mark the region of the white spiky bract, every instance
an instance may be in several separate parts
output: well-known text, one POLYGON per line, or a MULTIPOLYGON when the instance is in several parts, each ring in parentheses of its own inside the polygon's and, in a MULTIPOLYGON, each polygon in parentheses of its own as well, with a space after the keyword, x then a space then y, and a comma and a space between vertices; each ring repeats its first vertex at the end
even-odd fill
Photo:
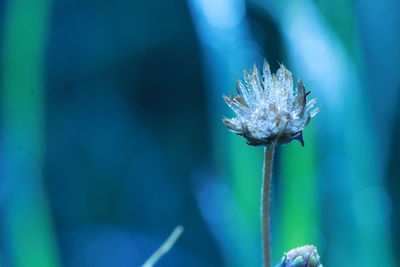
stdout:
POLYGON ((317 249, 315 246, 311 245, 307 245, 293 249, 286 253, 284 255, 281 260, 281 262, 275 267, 323 267, 323 266, 320 262, 320 257, 318 254, 317 249))
POLYGON ((294 139, 298 139, 302 142, 301 135, 303 130, 307 125, 312 117, 319 113, 320 107, 314 108, 317 100, 316 98, 307 101, 303 83, 299 81, 297 86, 297 90, 294 90, 293 80, 291 72, 281 65, 276 74, 271 74, 269 64, 265 60, 261 77, 256 65, 248 72, 244 70, 244 84, 239 79, 236 85, 238 96, 223 97, 229 107, 235 112, 237 116, 231 119, 224 118, 223 121, 227 128, 237 134, 244 136, 250 145, 266 145, 274 143, 281 144, 287 143, 294 139))

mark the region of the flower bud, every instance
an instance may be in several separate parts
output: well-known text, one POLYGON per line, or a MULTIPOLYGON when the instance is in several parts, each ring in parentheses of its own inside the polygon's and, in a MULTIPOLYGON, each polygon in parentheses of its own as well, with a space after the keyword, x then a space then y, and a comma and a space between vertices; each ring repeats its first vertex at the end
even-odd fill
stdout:
POLYGON ((322 264, 320 262, 320 256, 318 255, 317 248, 311 245, 307 245, 305 246, 300 247, 290 250, 289 252, 285 253, 281 260, 281 262, 275 267, 322 267, 322 264))

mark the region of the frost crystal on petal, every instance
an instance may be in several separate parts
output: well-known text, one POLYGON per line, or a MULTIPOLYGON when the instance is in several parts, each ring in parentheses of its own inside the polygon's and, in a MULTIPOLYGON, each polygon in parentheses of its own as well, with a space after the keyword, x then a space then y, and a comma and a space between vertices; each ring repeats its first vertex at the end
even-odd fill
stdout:
POLYGON ((309 101, 306 100, 307 93, 302 82, 298 82, 297 88, 294 88, 293 80, 291 72, 282 64, 275 74, 271 74, 269 64, 265 60, 261 76, 255 64, 248 72, 244 69, 244 84, 239 79, 236 84, 237 96, 230 95, 229 97, 224 96, 224 99, 227 104, 235 113, 237 117, 230 119, 224 118, 223 121, 227 128, 237 134, 244 136, 250 145, 266 145, 274 143, 283 144, 287 143, 294 139, 299 140, 303 145, 302 134, 302 130, 307 126, 311 119, 319 112, 320 108, 313 108, 318 100, 315 98, 309 101))

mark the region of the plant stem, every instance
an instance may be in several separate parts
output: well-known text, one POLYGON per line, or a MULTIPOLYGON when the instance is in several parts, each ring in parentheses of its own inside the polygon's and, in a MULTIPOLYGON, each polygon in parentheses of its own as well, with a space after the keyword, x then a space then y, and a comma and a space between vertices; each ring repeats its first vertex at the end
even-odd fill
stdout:
POLYGON ((274 157, 275 143, 265 147, 264 153, 265 153, 263 174, 261 200, 261 213, 262 241, 263 257, 264 267, 270 267, 270 199, 271 185, 272 175, 273 161, 274 157))
POLYGON ((143 267, 153 267, 156 262, 165 254, 169 251, 176 242, 180 236, 183 232, 183 227, 179 225, 179 226, 176 227, 167 239, 161 246, 161 247, 156 250, 151 256, 142 266, 143 267))

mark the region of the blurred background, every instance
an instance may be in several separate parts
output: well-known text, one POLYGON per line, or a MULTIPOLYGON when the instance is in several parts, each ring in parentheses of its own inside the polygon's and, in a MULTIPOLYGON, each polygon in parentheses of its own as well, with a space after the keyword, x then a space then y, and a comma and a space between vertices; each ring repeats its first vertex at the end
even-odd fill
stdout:
POLYGON ((159 261, 158 266, 261 266, 259 208, 263 148, 246 146, 244 139, 228 132, 220 121, 223 116, 234 116, 220 96, 234 90, 235 80, 241 78, 243 69, 262 62, 265 57, 275 72, 281 62, 293 72, 295 79, 301 78, 323 109, 304 132, 305 148, 295 141, 280 149, 276 155, 272 202, 272 250, 274 262, 278 262, 284 251, 305 244, 317 245, 324 266, 400 266, 400 178, 400 2, 393 0, 178 0, 174 1, 116 0, 3 0, 0 6, 0 267, 75 267, 140 266, 161 244, 176 225, 183 225, 186 231, 171 252, 159 261))

